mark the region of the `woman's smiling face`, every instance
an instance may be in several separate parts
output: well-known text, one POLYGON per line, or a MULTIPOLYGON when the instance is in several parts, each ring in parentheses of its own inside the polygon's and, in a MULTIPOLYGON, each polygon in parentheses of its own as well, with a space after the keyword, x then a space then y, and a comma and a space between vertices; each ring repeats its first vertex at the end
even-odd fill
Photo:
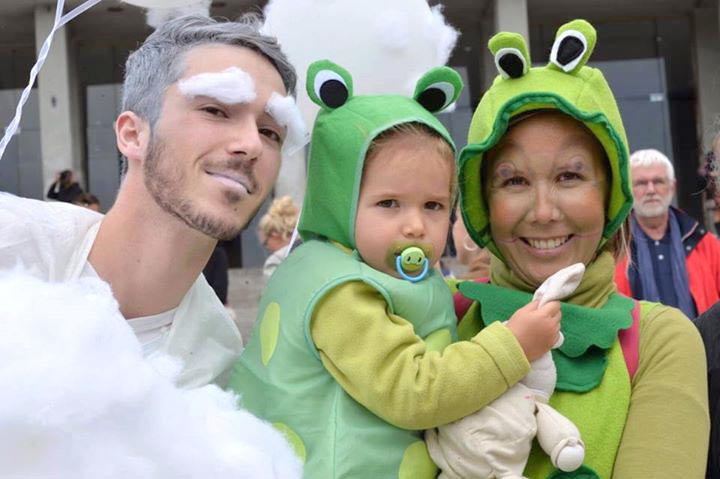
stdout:
POLYGON ((489 206, 492 236, 507 265, 522 279, 531 285, 538 286, 551 275, 564 267, 580 262, 587 265, 595 256, 605 224, 606 199, 609 181, 604 163, 604 153, 599 143, 581 123, 559 112, 536 112, 510 128, 498 145, 488 152, 489 168, 484 184, 489 206))

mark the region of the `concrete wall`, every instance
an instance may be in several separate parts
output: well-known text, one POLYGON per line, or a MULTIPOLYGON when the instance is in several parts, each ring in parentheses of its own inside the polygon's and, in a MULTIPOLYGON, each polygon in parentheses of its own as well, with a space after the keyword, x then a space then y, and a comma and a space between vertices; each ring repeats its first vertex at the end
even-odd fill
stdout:
MULTIPOLYGON (((46 188, 53 182, 57 173, 64 169, 73 169, 81 185, 84 185, 84 136, 82 131, 81 106, 78 78, 73 55, 73 49, 69 48, 70 33, 68 28, 62 28, 55 33, 52 46, 43 67, 38 76, 38 95, 40 115, 40 129, 41 135, 43 183, 46 188)), ((35 28, 36 46, 38 53, 52 27, 54 19, 54 9, 49 5, 35 7, 35 28)))

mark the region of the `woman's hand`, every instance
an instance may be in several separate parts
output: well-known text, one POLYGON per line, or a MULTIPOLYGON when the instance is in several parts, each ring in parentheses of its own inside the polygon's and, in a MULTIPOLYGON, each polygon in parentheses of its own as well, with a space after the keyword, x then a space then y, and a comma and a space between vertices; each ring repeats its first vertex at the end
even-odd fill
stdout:
POLYGON ((515 312, 507 322, 506 325, 514 335, 520 344, 527 358, 531 362, 537 359, 550 350, 559 337, 561 314, 559 301, 551 301, 538 309, 538 301, 533 301, 515 312))

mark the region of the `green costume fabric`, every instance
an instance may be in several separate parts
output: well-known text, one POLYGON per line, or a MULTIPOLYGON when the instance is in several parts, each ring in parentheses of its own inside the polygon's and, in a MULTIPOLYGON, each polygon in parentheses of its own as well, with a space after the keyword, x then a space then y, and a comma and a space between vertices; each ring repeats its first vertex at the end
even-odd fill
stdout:
MULTIPOLYGON (((705 355, 699 334, 693 324, 678 310, 655 303, 641 302, 639 365, 631 384, 630 401, 620 443, 610 474, 599 476, 605 479, 646 478, 675 478, 704 479, 709 433, 705 355)), ((591 456, 596 446, 596 434, 602 436, 606 414, 612 419, 616 411, 599 410, 589 415, 585 412, 582 421, 575 412, 576 408, 588 407, 584 403, 572 404, 579 395, 574 393, 557 393, 551 400, 551 405, 558 408, 580 428, 591 456), (560 405, 555 398, 562 394, 568 398, 560 405)), ((530 465, 526 470, 526 476, 532 479, 544 479, 551 468, 542 451, 537 449, 532 452, 530 465)), ((475 302, 457 329, 461 339, 471 337, 480 322, 475 319, 478 306, 475 302)), ((587 290, 601 291, 605 288, 613 289, 612 282, 581 286, 587 290)), ((617 364, 618 370, 627 367, 619 356, 616 361, 610 361, 609 368, 617 364)), ((561 472, 556 470, 554 478, 567 477, 561 472)), ((576 295, 569 299, 575 304, 576 295)))
POLYGON ((316 305, 311 323, 311 335, 325 367, 346 392, 371 411, 388 422, 404 429, 418 430, 431 428, 457 420, 487 405, 527 374, 530 366, 521 347, 508 328, 498 322, 487 327, 469 341, 458 341, 442 349, 437 347, 448 340, 443 330, 423 340, 416 335, 412 324, 403 318, 388 312, 387 303, 377 290, 364 283, 351 282, 336 287, 316 305))
MULTIPOLYGON (((557 390, 583 392, 591 390, 600 384, 608 362, 606 353, 615 342, 619 331, 631 327, 634 303, 631 299, 613 292, 605 304, 599 307, 590 308, 570 303, 561 304, 562 318, 562 330, 565 340, 561 347, 551 351, 557 370, 557 390)), ((497 321, 507 321, 515 311, 532 301, 532 294, 520 290, 497 286, 497 283, 489 284, 467 282, 460 284, 459 290, 463 295, 476 301, 481 305, 481 316, 485 326, 497 321)), ((613 267, 613 257, 608 253, 604 253, 586 269, 583 283, 588 284, 604 284, 597 280, 613 267)), ((495 270, 495 278, 501 282, 499 270, 509 275, 509 271, 498 264, 495 270)))
MULTIPOLYGON (((586 446, 585 466, 595 471, 602 478, 611 477, 615 456, 622 437, 630 399, 630 380, 617 335, 617 331, 631 326, 634 302, 606 287, 613 282, 613 259, 609 253, 603 253, 589 265, 576 292, 561 305, 563 315, 561 326, 566 341, 560 349, 552 351, 558 373, 557 389, 549 404, 573 422, 579 429, 586 446), (600 301, 599 306, 585 307, 578 303, 578 296, 600 301)), ((491 269, 491 285, 464 283, 459 284, 459 291, 476 301, 462 319, 459 329, 461 339, 474 336, 479 330, 495 321, 505 321, 520 307, 532 300, 527 286, 501 262, 491 269)), ((554 469, 544 452, 535 444, 525 470, 526 477, 541 479, 547 477, 554 469)))
POLYGON ((408 319, 420 338, 445 338, 435 346, 439 351, 457 339, 451 298, 443 281, 436 272, 416 284, 394 278, 371 268, 354 256, 325 241, 312 240, 302 245, 281 264, 271 279, 261 301, 259 318, 249 342, 231 376, 229 387, 240 394, 243 407, 273 424, 284 432, 305 462, 304 478, 355 478, 378 477, 434 478, 437 472, 422 441, 422 431, 401 429, 386 422, 353 399, 324 367, 310 335, 310 320, 317 303, 339 285, 359 281, 371 286, 382 294, 393 313, 408 319))
MULTIPOLYGON (((321 106, 312 134, 308 172, 308 184, 298 229, 305 242, 281 264, 271 279, 261 300, 259 318, 249 342, 234 370, 229 386, 241 395, 243 406, 260 417, 272 422, 285 433, 305 462, 305 477, 315 479, 385 477, 434 478, 437 471, 429 456, 420 431, 404 429, 391 425, 352 398, 326 369, 313 342, 310 323, 316 306, 341 285, 358 281, 376 289, 386 301, 390 312, 407 320, 418 335, 439 351, 457 338, 451 296, 443 280, 434 271, 417 283, 398 279, 373 269, 364 263, 356 251, 347 252, 333 242, 354 251, 356 210, 365 158, 373 139, 393 126, 412 122, 424 124, 454 146, 447 131, 432 113, 442 110, 456 99, 462 87, 459 75, 451 69, 443 67, 431 70, 418 81, 413 99, 400 96, 353 96, 353 83, 349 72, 328 61, 313 63, 308 71, 307 86, 309 96, 321 106)), ((342 329, 343 323, 340 317, 337 323, 342 329)))
POLYGON ((594 47, 596 35, 594 28, 583 20, 576 20, 561 26, 556 36, 556 44, 561 43, 563 35, 571 32, 585 43, 583 53, 570 64, 569 72, 562 69, 560 59, 543 67, 527 68, 531 63, 524 40, 518 34, 503 32, 493 37, 488 44, 499 66, 508 63, 508 59, 525 66, 523 70, 517 69, 517 78, 498 76, 481 100, 471 122, 468 135, 468 145, 461 151, 459 176, 462 215, 469 234, 478 245, 488 247, 495 256, 503 258, 491 236, 488 210, 482 190, 481 166, 485 153, 500 141, 512 119, 522 113, 533 110, 546 109, 558 110, 582 122, 598 139, 607 155, 612 175, 610 198, 603 238, 607 240, 618 230, 631 208, 633 202, 627 165, 628 151, 626 135, 614 97, 601 72, 585 65, 594 47))

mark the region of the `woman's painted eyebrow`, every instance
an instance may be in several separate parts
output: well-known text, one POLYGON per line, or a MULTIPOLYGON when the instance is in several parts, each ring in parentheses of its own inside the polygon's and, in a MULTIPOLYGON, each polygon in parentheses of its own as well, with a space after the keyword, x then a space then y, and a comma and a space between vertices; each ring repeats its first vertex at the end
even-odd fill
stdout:
POLYGON ((494 171, 492 176, 493 178, 506 179, 510 178, 517 173, 517 168, 506 160, 494 167, 494 171))
POLYGON ((588 164, 584 156, 578 155, 573 155, 573 157, 569 158, 558 163, 554 168, 555 171, 570 171, 579 173, 588 170, 590 166, 588 164))

